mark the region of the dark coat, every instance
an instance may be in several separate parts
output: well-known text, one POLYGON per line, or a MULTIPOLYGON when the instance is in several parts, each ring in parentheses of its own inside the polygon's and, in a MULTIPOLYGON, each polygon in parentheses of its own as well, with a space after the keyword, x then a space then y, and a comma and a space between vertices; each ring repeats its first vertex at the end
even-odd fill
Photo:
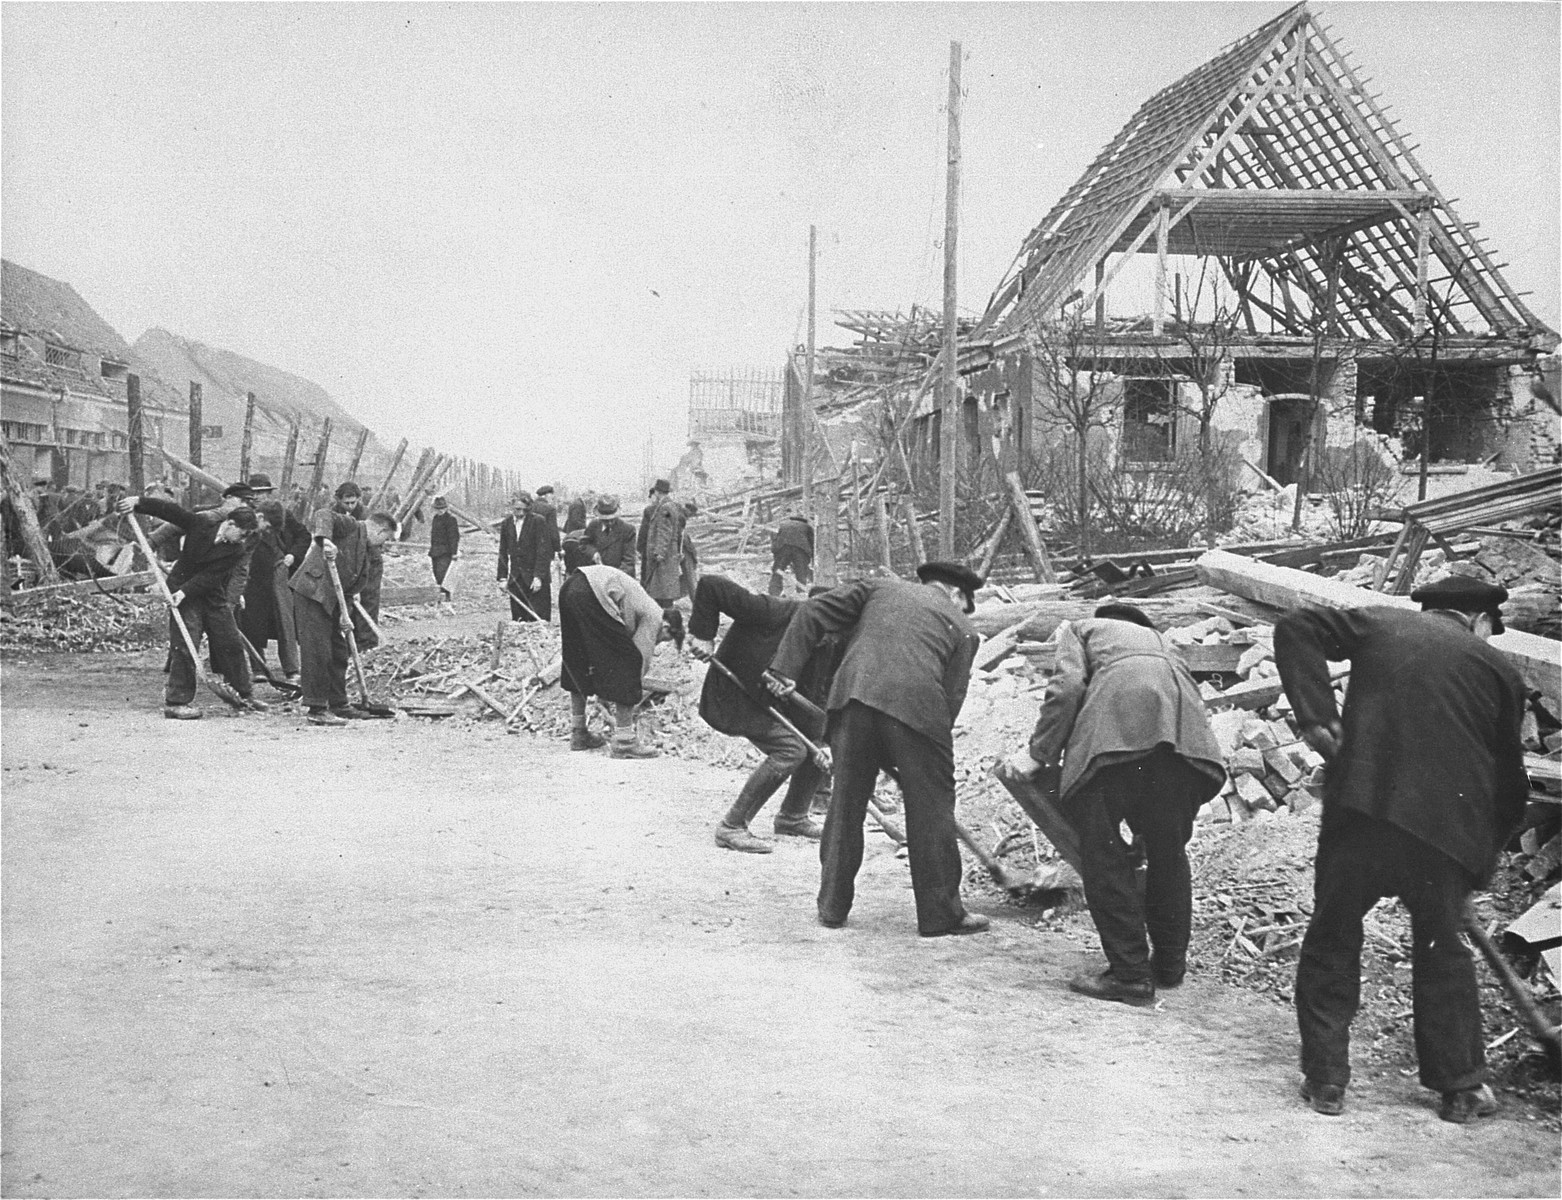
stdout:
POLYGON ((678 599, 682 593, 684 536, 687 514, 682 504, 664 494, 651 506, 645 518, 642 574, 644 587, 652 597, 663 602, 678 599))
POLYGON ((615 567, 634 577, 636 560, 636 529, 618 516, 599 517, 591 520, 586 527, 586 540, 596 548, 602 565, 615 567))
POLYGON ((1482 881, 1488 878, 1501 848, 1523 815, 1529 791, 1520 733, 1526 692, 1515 668, 1451 614, 1373 606, 1347 611, 1296 611, 1281 618, 1275 629, 1276 663, 1299 723, 1323 726, 1338 718, 1326 662, 1348 660, 1353 664, 1342 718, 1342 749, 1326 770, 1323 814, 1350 809, 1393 824, 1460 863, 1482 881))
MULTIPOLYGON (((742 737, 773 732, 774 720, 767 711, 768 696, 761 683, 761 674, 769 667, 787 629, 804 602, 757 594, 726 577, 706 574, 697 585, 689 628, 690 637, 714 640, 723 613, 732 621, 714 656, 743 682, 740 688, 714 667, 708 671, 701 695, 700 714, 707 724, 721 733, 742 737)), ((817 704, 824 704, 837 656, 832 639, 818 649, 796 680, 800 693, 817 704)), ((794 712, 787 715, 800 724, 794 712)))
POLYGON ((178 559, 166 578, 170 591, 183 591, 187 597, 222 600, 232 573, 249 559, 250 548, 243 543, 215 543, 215 534, 225 518, 213 512, 194 513, 170 501, 144 496, 137 499, 136 510, 167 522, 184 532, 184 536, 178 559))
POLYGON ((1121 620, 1089 618, 1061 627, 1058 638, 1057 671, 1049 683, 1029 747, 1034 760, 1051 766, 1064 757, 1059 796, 1065 800, 1085 786, 1101 768, 1143 757, 1163 744, 1199 771, 1208 780, 1200 804, 1216 794, 1225 778, 1224 758, 1209 722, 1206 706, 1183 660, 1155 630, 1121 620))
POLYGON ((521 521, 518 528, 513 515, 502 522, 500 528, 497 578, 502 581, 511 579, 523 581, 529 588, 530 580, 548 575, 553 556, 562 548, 557 524, 550 517, 546 519, 538 514, 535 505, 521 521))
POLYGON ((287 567, 290 577, 300 569, 307 554, 312 540, 308 527, 290 512, 285 511, 283 528, 280 537, 283 555, 293 555, 293 562, 287 567))
POLYGON ((259 648, 270 641, 281 639, 281 625, 276 592, 276 569, 285 553, 280 536, 266 521, 262 521, 261 529, 249 561, 248 579, 244 592, 244 606, 238 617, 239 627, 246 637, 259 648))
POLYGON ((945 747, 953 747, 952 728, 966 695, 972 663, 980 638, 967 618, 941 593, 926 585, 895 579, 877 578, 839 587, 807 602, 788 627, 771 667, 778 673, 796 681, 820 641, 828 634, 849 635, 846 651, 829 693, 828 709, 836 714, 853 699, 886 714, 945 747))
POLYGON ((458 552, 460 539, 459 527, 455 517, 447 511, 435 511, 430 524, 430 541, 429 554, 430 558, 445 557, 452 557, 458 552))
POLYGON ((812 561, 815 549, 815 537, 813 527, 806 518, 796 517, 787 517, 780 522, 771 540, 772 553, 777 553, 786 550, 800 550, 812 561))
POLYGON ((338 606, 335 588, 326 572, 327 566, 319 539, 328 536, 337 547, 336 571, 348 600, 361 591, 369 576, 370 558, 367 528, 364 523, 344 514, 321 508, 313 517, 314 538, 301 567, 291 578, 289 586, 294 593, 316 601, 329 613, 336 614, 338 606))
POLYGON ((588 522, 585 500, 576 498, 569 504, 563 530, 565 534, 584 529, 588 522))

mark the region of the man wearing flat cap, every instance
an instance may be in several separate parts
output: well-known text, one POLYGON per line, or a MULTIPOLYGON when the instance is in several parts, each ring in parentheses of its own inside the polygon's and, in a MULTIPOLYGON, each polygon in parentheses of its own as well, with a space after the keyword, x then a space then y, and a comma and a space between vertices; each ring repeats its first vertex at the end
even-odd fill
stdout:
POLYGON ((1095 998, 1139 1005, 1153 1004, 1157 985, 1173 988, 1182 982, 1191 932, 1192 889, 1186 849, 1198 809, 1218 792, 1225 778, 1224 762, 1200 693, 1182 658, 1166 642, 1143 611, 1125 603, 1099 605, 1092 617, 1059 626, 1057 669, 1048 686, 1029 745, 1004 761, 999 771, 1028 779, 1044 773, 1057 780, 1058 812, 1075 833, 1085 896, 1109 966, 1105 972, 1081 974, 1070 981, 1070 989, 1095 998), (1141 896, 1137 878, 1137 856, 1118 832, 1124 822, 1144 846, 1145 886, 1141 896))
POLYGON ((988 917, 966 911, 959 896, 963 869, 955 828, 953 726, 964 700, 979 637, 968 619, 981 579, 961 564, 934 561, 918 568, 919 584, 881 576, 842 586, 809 601, 793 618, 772 661, 767 684, 776 696, 788 697, 820 643, 829 635, 850 639, 829 693, 828 708, 834 771, 832 798, 820 845, 819 922, 832 928, 845 924, 854 898, 854 882, 864 854, 864 819, 880 770, 896 774, 904 797, 909 859, 920 935, 973 934, 987 929, 988 917))
POLYGON ((1490 877, 1500 850, 1522 818, 1528 796, 1520 730, 1527 695, 1519 674, 1486 640, 1503 629, 1499 608, 1507 591, 1464 576, 1452 576, 1411 593, 1422 613, 1389 607, 1290 612, 1275 625, 1275 659, 1303 736, 1327 760, 1312 916, 1301 949, 1294 996, 1301 1042, 1302 1095, 1319 1113, 1338 1115, 1350 1077, 1349 1027, 1359 1004, 1362 916, 1382 897, 1397 896, 1411 915, 1415 1043, 1422 1086, 1441 1093, 1440 1117, 1461 1124, 1497 1109, 1487 1079, 1476 975, 1460 930, 1470 893, 1490 877), (1349 660, 1352 667, 1343 714, 1337 712, 1326 663, 1349 660))

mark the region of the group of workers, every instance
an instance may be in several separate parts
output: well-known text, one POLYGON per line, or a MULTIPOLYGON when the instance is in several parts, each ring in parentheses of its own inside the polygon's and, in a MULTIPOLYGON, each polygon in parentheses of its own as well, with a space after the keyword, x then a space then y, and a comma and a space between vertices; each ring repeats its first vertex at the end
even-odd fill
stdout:
MULTIPOLYGON (((747 739, 764 754, 713 831, 718 847, 763 854, 775 848, 750 826, 784 785, 772 831, 819 841, 818 922, 834 929, 848 923, 864 849, 864 821, 882 773, 900 787, 918 932, 925 937, 982 933, 990 919, 963 906, 955 804, 954 732, 980 640, 970 620, 981 578, 958 562, 923 563, 914 582, 882 576, 781 597, 783 569, 804 586, 812 575, 812 530, 797 512, 778 528, 768 596, 714 574, 687 586, 685 510, 658 480, 636 533, 610 495, 596 499, 594 516, 572 511, 561 537, 547 487, 518 497, 500 532, 499 579, 516 620, 551 620, 551 560, 562 548, 566 572, 558 593, 563 687, 571 697, 571 750, 609 749, 614 758, 655 758, 635 725, 658 642, 685 643, 680 597, 690 595, 689 651, 708 666, 699 713, 717 731, 747 739), (610 737, 590 730, 592 700, 609 705, 610 737)), ((1440 1117, 1460 1124, 1496 1110, 1487 1079, 1474 961, 1459 934, 1472 893, 1488 880, 1528 801, 1520 729, 1528 694, 1516 670, 1486 641, 1502 631, 1503 589, 1457 574, 1412 593, 1422 612, 1387 607, 1286 613, 1275 626, 1275 659, 1302 736, 1326 761, 1313 912, 1302 944, 1295 991, 1304 1098, 1319 1114, 1340 1114, 1350 1078, 1349 1029, 1358 1006, 1364 914, 1382 897, 1398 897, 1412 919, 1415 1038, 1422 1085, 1441 1093, 1440 1117), (1344 713, 1337 709, 1328 661, 1352 663, 1344 713)), ((1050 829, 1065 831, 1107 965, 1070 980, 1076 993, 1142 1006, 1186 977, 1193 902, 1187 849, 1197 813, 1224 785, 1224 757, 1187 664, 1140 608, 1109 602, 1057 631, 1057 660, 1028 743, 994 765, 999 779, 1033 781, 1050 829)), ((345 689, 348 640, 384 543, 397 531, 392 517, 360 511, 356 486, 346 483, 303 532, 270 519, 272 588, 289 592, 309 721, 329 725, 351 719, 345 689)), ((193 514, 163 499, 126 496, 118 507, 156 517, 184 532, 184 546, 167 581, 195 637, 207 631, 215 666, 237 685, 250 679, 230 637, 235 580, 257 543, 263 477, 230 488, 218 509, 193 514)), ((194 665, 173 631, 166 713, 186 717, 195 689, 194 665)), ((430 544, 437 579, 460 543, 454 531, 430 544)))

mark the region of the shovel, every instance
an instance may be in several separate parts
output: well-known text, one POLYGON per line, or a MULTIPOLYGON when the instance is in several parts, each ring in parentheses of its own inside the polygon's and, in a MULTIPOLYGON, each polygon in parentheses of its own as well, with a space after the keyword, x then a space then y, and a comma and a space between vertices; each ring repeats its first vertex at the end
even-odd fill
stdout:
POLYGON ((1532 1034, 1541 1045, 1554 1069, 1562 1063, 1562 1028, 1551 1024, 1540 1009, 1528 987, 1498 950, 1488 933, 1480 924, 1472 907, 1467 907, 1464 920, 1465 931, 1478 948, 1532 1034))
MULTIPOLYGON (((832 770, 833 765, 829 752, 809 739, 798 727, 768 702, 765 707, 786 729, 801 740, 820 769, 828 773, 832 770)), ((905 830, 870 797, 868 805, 876 820, 887 835, 899 845, 906 845, 905 830)), ((746 694, 747 690, 735 674, 723 663, 713 656, 706 661, 746 694)), ((815 712, 822 711, 804 701, 815 712)))
POLYGON ((355 636, 351 626, 350 609, 334 562, 326 562, 326 573, 330 576, 338 602, 340 618, 347 641, 359 691, 359 708, 375 717, 386 718, 395 716, 395 709, 387 705, 371 702, 355 636))
POLYGON ((293 699, 302 694, 302 688, 278 677, 269 666, 262 655, 241 630, 239 636, 254 667, 260 671, 271 686, 293 699))
POLYGON ((158 588, 181 635, 191 659, 196 676, 212 693, 236 709, 247 710, 248 704, 227 681, 206 671, 193 638, 174 600, 161 567, 134 514, 127 514, 129 526, 147 560, 158 588))

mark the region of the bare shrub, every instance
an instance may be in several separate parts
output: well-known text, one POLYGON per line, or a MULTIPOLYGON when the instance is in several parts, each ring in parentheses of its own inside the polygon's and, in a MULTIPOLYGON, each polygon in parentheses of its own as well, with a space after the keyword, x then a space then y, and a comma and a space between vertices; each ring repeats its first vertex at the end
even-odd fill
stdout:
POLYGON ((1351 540, 1366 536, 1372 522, 1372 514, 1378 509, 1398 503, 1401 496, 1402 482, 1395 464, 1388 460, 1381 446, 1366 438, 1360 438, 1348 447, 1323 447, 1318 455, 1313 480, 1316 489, 1324 494, 1331 514, 1334 535, 1340 540, 1351 540))

